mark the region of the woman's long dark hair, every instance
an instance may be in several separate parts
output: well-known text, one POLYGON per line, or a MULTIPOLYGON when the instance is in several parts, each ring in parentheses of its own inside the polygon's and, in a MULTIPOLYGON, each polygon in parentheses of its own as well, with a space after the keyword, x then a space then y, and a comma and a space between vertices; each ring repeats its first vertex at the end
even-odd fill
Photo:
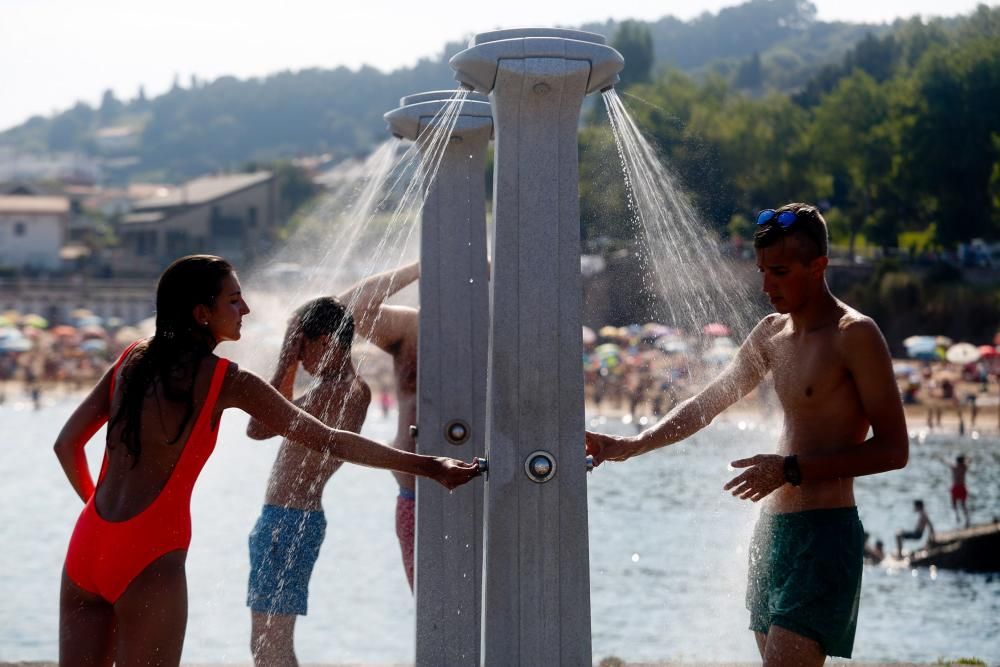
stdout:
POLYGON ((168 443, 175 444, 183 433, 194 412, 193 390, 199 361, 212 352, 216 342, 208 329, 194 320, 193 310, 198 305, 213 306, 222 286, 222 281, 233 272, 233 268, 225 259, 210 255, 191 255, 176 260, 164 271, 157 284, 155 334, 147 343, 138 345, 121 369, 121 403, 110 424, 112 428, 119 423, 123 423, 122 438, 128 452, 133 458, 133 466, 137 464, 141 453, 141 418, 145 396, 154 394, 158 385, 166 399, 185 404, 185 412, 178 431, 168 443))

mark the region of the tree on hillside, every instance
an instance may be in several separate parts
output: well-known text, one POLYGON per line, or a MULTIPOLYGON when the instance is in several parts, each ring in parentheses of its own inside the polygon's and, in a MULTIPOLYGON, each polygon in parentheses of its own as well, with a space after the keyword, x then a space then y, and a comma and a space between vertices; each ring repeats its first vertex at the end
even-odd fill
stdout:
POLYGON ((626 64, 620 75, 622 88, 637 83, 644 83, 650 80, 654 57, 653 41, 649 28, 644 22, 628 20, 623 22, 618 26, 610 44, 623 55, 626 64))
POLYGON ((1000 116, 995 111, 1000 95, 1000 40, 983 37, 972 40, 959 49, 935 49, 928 53, 915 74, 915 93, 912 110, 913 120, 905 128, 902 144, 906 148, 904 158, 911 189, 921 191, 933 197, 937 202, 932 213, 939 242, 947 245, 977 237, 996 238, 1000 235, 997 212, 993 209, 992 181, 1000 156, 996 139, 1000 134, 1000 116))
POLYGON ((123 103, 118 100, 111 89, 108 89, 103 93, 101 103, 98 109, 98 115, 99 123, 103 126, 111 125, 115 121, 122 111, 124 107, 123 103))
POLYGON ((73 108, 55 117, 49 127, 47 140, 49 151, 72 151, 81 148, 85 142, 94 124, 94 110, 88 105, 79 101, 73 108))
POLYGON ((764 80, 763 75, 763 70, 759 53, 755 50, 752 57, 741 64, 734 78, 733 83, 738 89, 753 92, 758 91, 763 85, 764 80))
POLYGON ((849 72, 855 69, 860 69, 873 78, 876 82, 880 83, 891 77, 894 71, 900 52, 894 36, 890 33, 880 39, 869 32, 845 57, 844 64, 844 71, 849 72))
MULTIPOLYGON (((849 250, 853 257, 857 236, 870 221, 891 172, 896 147, 891 139, 889 102, 885 93, 870 75, 860 70, 856 70, 851 76, 842 80, 830 94, 825 96, 815 111, 814 119, 809 131, 813 168, 832 176, 830 202, 846 216, 849 222, 849 250)), ((895 246, 894 234, 887 234, 883 240, 885 245, 895 246)))

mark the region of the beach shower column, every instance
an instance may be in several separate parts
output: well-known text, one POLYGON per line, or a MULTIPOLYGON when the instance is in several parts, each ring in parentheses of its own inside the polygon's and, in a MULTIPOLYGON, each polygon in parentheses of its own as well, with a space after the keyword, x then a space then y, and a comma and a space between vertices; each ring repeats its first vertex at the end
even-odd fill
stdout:
MULTIPOLYGON (((394 135, 423 143, 421 160, 431 160, 440 154, 440 163, 422 205, 418 385, 418 453, 470 459, 484 456, 487 357, 489 317, 485 211, 485 157, 493 127, 491 110, 485 95, 471 94, 463 103, 457 119, 447 111, 455 90, 424 93, 402 98, 400 107, 384 115, 394 135), (435 125, 447 127, 453 118, 455 123, 441 154, 437 141, 426 142, 435 125)), ((416 636, 416 665, 423 667, 462 667, 479 665, 481 596, 483 486, 476 480, 450 493, 434 481, 418 477, 415 558, 416 636)))
POLYGON ((589 570, 581 326, 581 292, 577 128, 584 96, 615 84, 624 60, 597 35, 570 30, 526 29, 476 35, 472 46, 450 60, 458 81, 465 87, 490 94, 495 126, 494 234, 491 285, 491 323, 487 453, 490 468, 486 488, 483 644, 483 664, 489 667, 506 665, 578 667, 591 664, 589 570))

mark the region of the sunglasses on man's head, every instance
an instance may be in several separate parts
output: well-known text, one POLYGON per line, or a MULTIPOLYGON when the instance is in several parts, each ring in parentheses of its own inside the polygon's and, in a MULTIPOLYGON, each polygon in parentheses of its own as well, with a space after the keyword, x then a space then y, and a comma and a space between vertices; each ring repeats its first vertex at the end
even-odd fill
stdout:
POLYGON ((759 212, 756 221, 756 225, 764 225, 774 221, 783 228, 786 229, 792 225, 797 219, 797 214, 793 211, 788 210, 778 213, 773 209, 765 209, 759 212))

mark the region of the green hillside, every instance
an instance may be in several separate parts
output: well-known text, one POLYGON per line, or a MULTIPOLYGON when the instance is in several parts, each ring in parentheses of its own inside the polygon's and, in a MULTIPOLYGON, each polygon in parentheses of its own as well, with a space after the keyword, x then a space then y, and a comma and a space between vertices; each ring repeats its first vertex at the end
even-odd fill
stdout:
MULTIPOLYGON (((109 91, 97 109, 81 103, 51 118, 37 117, 0 135, 0 143, 34 151, 81 151, 96 155, 95 132, 102 127, 128 125, 141 132, 136 162, 114 173, 115 180, 146 179, 177 181, 209 171, 237 168, 248 160, 268 160, 322 152, 344 156, 366 151, 386 136, 381 114, 395 106, 400 96, 417 91, 455 86, 447 60, 465 45, 456 42, 445 46, 440 57, 422 60, 414 66, 385 73, 372 68, 310 69, 245 80, 228 77, 183 85, 177 82, 169 92, 151 99, 117 100, 109 91)), ((669 17, 647 24, 653 41, 654 72, 674 68, 699 77, 716 71, 730 79, 737 76, 743 63, 757 54, 763 64, 758 89, 797 90, 825 64, 836 62, 863 34, 883 32, 888 28, 816 21, 813 4, 796 0, 753 0, 745 4, 684 22, 669 17)), ((610 22, 580 26, 613 37, 620 25, 610 22)))

